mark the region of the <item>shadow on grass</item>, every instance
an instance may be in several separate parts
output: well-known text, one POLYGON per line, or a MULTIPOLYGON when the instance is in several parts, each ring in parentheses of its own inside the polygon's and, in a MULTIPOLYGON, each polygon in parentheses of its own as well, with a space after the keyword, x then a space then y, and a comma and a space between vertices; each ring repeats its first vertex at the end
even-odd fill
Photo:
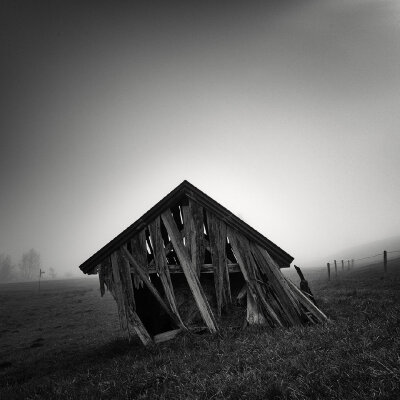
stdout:
POLYGON ((128 341, 128 339, 119 338, 97 347, 92 347, 89 349, 82 347, 81 351, 75 351, 70 349, 60 348, 60 350, 38 358, 21 363, 5 363, 7 368, 2 368, 3 376, 0 377, 0 382, 7 382, 8 384, 23 383, 35 378, 40 378, 52 374, 61 375, 68 374, 87 368, 105 363, 109 363, 111 359, 124 355, 135 354, 135 358, 140 359, 146 355, 143 345, 137 340, 128 341))

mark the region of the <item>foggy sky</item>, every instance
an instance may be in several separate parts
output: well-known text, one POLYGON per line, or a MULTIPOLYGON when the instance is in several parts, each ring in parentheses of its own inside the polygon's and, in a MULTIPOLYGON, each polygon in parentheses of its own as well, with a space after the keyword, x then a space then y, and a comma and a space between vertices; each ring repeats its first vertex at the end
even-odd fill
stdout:
POLYGON ((73 271, 92 254, 132 223, 185 178, 291 254, 299 266, 331 254, 337 250, 400 234, 400 156, 400 7, 396 1, 372 0, 312 0, 307 1, 239 2, 218 2, 219 6, 205 2, 66 2, 2 1, 0 12, 2 60, 0 175, 0 251, 10 254, 15 260, 32 247, 41 253, 44 267, 73 271))

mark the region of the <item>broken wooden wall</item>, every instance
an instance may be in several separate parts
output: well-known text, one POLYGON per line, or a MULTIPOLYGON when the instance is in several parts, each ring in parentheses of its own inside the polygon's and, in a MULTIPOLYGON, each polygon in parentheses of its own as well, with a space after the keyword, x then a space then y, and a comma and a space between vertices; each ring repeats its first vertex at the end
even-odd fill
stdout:
POLYGON ((185 292, 187 298, 191 298, 193 304, 210 332, 216 332, 219 328, 219 322, 223 311, 228 312, 232 304, 246 297, 247 301, 246 321, 250 324, 264 324, 270 327, 299 325, 308 322, 316 322, 326 320, 325 315, 316 307, 291 282, 284 278, 277 264, 263 247, 250 241, 240 232, 201 206, 193 199, 185 198, 178 204, 164 212, 101 263, 99 273, 101 293, 106 285, 116 300, 122 329, 126 330, 130 336, 134 331, 146 345, 157 339, 156 335, 150 334, 137 312, 137 304, 138 294, 145 290, 149 292, 163 314, 167 316, 175 327, 172 331, 186 330, 192 321, 182 307, 181 295, 185 292), (242 290, 232 293, 231 276, 238 273, 242 274, 244 286, 242 290), (213 279, 212 293, 201 281, 204 274, 212 274, 213 279), (173 274, 182 273, 187 283, 186 287, 182 286, 182 280, 174 279, 173 274))

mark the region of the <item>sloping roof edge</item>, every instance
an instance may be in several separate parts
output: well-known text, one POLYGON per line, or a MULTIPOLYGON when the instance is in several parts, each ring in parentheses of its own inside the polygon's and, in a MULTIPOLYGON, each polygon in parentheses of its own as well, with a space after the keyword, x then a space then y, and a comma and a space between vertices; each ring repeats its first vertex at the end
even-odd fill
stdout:
POLYGON ((144 228, 159 215, 180 200, 182 197, 187 196, 211 211, 228 225, 240 231, 247 237, 266 249, 270 254, 278 263, 280 267, 289 267, 294 258, 228 210, 189 182, 185 180, 163 198, 141 217, 99 250, 78 267, 85 273, 90 274, 103 259, 119 248, 133 236, 144 228))

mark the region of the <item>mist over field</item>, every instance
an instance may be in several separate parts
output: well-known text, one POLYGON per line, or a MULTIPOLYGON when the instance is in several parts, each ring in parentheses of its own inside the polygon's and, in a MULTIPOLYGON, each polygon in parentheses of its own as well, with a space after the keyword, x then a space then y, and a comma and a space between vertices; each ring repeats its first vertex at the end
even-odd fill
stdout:
POLYGON ((398 2, 387 0, 224 2, 123 2, 29 2, 3 1, 0 18, 1 74, 6 78, 1 92, 0 201, 0 252, 18 266, 24 253, 34 248, 40 255, 44 271, 54 268, 58 277, 79 274, 78 266, 138 218, 185 178, 293 256, 298 266, 324 263, 345 249, 400 235, 399 129, 400 73, 400 11, 398 2))

